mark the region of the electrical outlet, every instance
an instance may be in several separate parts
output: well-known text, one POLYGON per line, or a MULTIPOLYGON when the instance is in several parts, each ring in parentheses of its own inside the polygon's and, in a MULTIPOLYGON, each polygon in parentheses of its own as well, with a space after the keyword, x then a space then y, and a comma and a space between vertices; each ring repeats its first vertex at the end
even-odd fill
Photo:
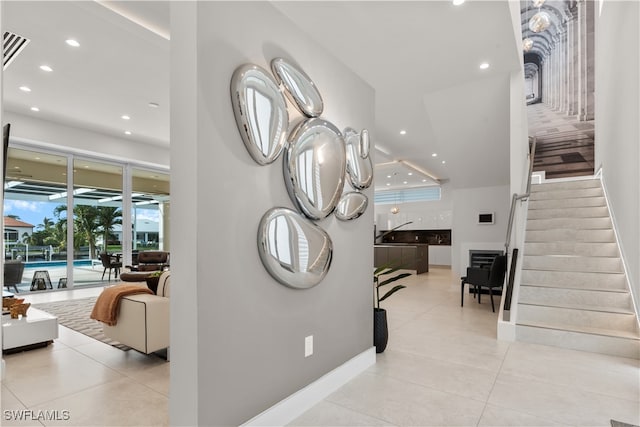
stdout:
POLYGON ((308 357, 312 355, 313 353, 313 335, 305 337, 305 357, 308 357))

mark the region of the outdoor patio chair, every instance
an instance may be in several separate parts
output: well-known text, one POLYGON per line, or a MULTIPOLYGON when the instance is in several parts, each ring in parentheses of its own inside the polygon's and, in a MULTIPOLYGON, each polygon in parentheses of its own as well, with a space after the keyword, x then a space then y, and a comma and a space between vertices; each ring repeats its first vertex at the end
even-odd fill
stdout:
POLYGON ((102 265, 104 268, 102 276, 102 280, 104 280, 104 275, 108 268, 109 272, 109 282, 111 279, 111 270, 115 268, 115 277, 117 280, 121 267, 122 269, 122 262, 118 259, 120 258, 115 256, 107 253, 101 253, 100 258, 102 265))
POLYGON ((17 294, 19 291, 16 285, 21 283, 24 271, 24 263, 21 261, 7 261, 4 265, 4 285, 9 291, 12 286, 17 294))

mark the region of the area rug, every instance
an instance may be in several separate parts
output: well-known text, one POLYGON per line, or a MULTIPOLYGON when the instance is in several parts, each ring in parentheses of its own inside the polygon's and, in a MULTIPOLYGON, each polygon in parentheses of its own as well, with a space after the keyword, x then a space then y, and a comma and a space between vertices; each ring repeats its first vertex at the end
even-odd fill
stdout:
POLYGON ((57 317, 59 325, 61 325, 100 341, 125 351, 132 349, 116 341, 110 339, 103 334, 103 327, 102 323, 89 318, 97 297, 96 297, 37 304, 31 306, 49 313, 57 317))

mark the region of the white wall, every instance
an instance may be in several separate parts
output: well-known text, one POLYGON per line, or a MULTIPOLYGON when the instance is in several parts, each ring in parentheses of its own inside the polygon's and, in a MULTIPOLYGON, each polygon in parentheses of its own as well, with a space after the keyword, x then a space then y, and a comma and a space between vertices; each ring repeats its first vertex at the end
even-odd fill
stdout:
MULTIPOLYGON (((172 244, 172 279, 179 291, 173 293, 171 326, 172 355, 170 417, 172 425, 239 425, 372 346, 372 334, 373 208, 355 221, 339 222, 333 216, 318 222, 332 237, 334 248, 331 270, 320 284, 308 290, 291 289, 278 283, 265 271, 258 254, 256 233, 261 216, 274 206, 294 207, 286 191, 280 161, 268 166, 257 166, 245 149, 232 112, 229 87, 232 73, 239 65, 250 62, 268 69, 270 60, 279 55, 296 61, 316 83, 326 104, 323 116, 338 126, 374 129, 374 90, 302 32, 268 2, 172 2, 171 140, 181 142, 171 146, 172 226, 172 244), (304 337, 314 335, 314 355, 304 359, 304 337)), ((372 199, 372 188, 365 192, 372 199)))
POLYGON ((596 6, 596 56, 595 75, 596 83, 595 104, 597 122, 595 140, 596 169, 602 168, 604 185, 607 193, 627 269, 636 307, 640 306, 640 151, 640 79, 640 32, 638 24, 640 20, 640 6, 639 2, 603 1, 600 17, 596 6))
POLYGON ((158 166, 169 166, 169 147, 154 145, 117 137, 81 128, 32 117, 6 110, 3 119, 4 123, 11 123, 11 137, 21 142, 31 142, 43 147, 49 146, 59 149, 60 147, 81 154, 107 156, 115 160, 126 162, 133 160, 137 163, 158 166))
POLYGON ((468 265, 468 254, 470 249, 489 250, 504 250, 504 247, 510 202, 510 186, 504 186, 484 187, 453 190, 452 256, 452 270, 463 276, 468 265), (494 212, 495 224, 477 224, 478 212, 494 212))

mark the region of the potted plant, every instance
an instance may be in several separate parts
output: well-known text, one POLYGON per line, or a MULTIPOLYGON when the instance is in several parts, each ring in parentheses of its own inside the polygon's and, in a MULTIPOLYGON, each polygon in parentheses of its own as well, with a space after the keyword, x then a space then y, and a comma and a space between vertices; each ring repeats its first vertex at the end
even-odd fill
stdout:
POLYGON ((162 275, 163 271, 157 270, 159 271, 154 271, 148 274, 145 279, 150 290, 151 289, 156 295, 160 276, 162 275))
POLYGON ((400 273, 394 276, 386 278, 381 276, 387 276, 396 272, 402 267, 393 267, 388 265, 384 265, 375 269, 373 276, 373 280, 375 291, 374 322, 374 344, 376 348, 376 352, 380 353, 384 351, 387 345, 388 339, 388 331, 386 311, 385 309, 380 308, 380 303, 398 291, 407 287, 403 285, 396 285, 381 296, 380 295, 380 288, 401 279, 411 275, 411 273, 400 273))

